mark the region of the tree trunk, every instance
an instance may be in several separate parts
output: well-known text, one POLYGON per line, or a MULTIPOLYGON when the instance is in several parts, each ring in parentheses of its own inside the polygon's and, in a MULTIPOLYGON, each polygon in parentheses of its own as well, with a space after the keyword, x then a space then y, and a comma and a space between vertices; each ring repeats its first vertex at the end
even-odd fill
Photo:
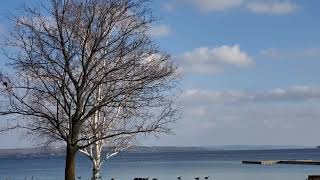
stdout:
POLYGON ((66 161, 65 166, 65 180, 75 180, 75 175, 76 171, 75 168, 75 164, 76 152, 77 152, 75 147, 68 144, 67 147, 66 161))
POLYGON ((98 165, 94 163, 93 164, 93 169, 92 174, 93 172, 91 180, 98 180, 100 177, 100 169, 99 165, 98 165))

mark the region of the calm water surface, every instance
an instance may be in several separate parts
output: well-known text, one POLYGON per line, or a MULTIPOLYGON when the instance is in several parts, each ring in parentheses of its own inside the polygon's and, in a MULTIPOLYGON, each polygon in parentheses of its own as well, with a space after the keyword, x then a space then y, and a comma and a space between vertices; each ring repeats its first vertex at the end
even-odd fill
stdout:
MULTIPOLYGON (((103 167, 102 171, 103 175, 102 179, 108 180, 112 177, 119 180, 131 180, 135 177, 146 177, 157 178, 161 180, 176 180, 178 176, 182 176, 184 180, 191 180, 198 176, 202 177, 209 176, 213 180, 305 180, 308 174, 320 174, 320 166, 292 165, 245 165, 241 164, 241 160, 257 160, 280 159, 307 159, 320 160, 320 149, 304 149, 300 150, 274 150, 226 151, 192 151, 143 153, 133 152, 123 153, 108 161, 103 167)), ((12 180, 20 180, 29 179, 33 176, 38 180, 63 180, 64 174, 64 156, 43 156, 39 157, 27 156, 24 157, 14 156, 9 157, 0 157, 0 180, 4 180, 8 177, 12 180)), ((78 156, 77 163, 77 176, 81 176, 81 179, 89 179, 91 167, 90 162, 85 156, 78 156)))

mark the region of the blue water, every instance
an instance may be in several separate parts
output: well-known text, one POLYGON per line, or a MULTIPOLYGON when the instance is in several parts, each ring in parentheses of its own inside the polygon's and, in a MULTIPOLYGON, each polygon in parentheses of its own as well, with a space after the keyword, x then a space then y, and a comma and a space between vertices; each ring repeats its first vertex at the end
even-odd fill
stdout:
MULTIPOLYGON (((119 180, 131 180, 135 177, 145 177, 158 178, 161 180, 176 180, 178 176, 182 176, 182 180, 191 180, 198 176, 202 177, 209 176, 213 180, 286 180, 304 180, 310 174, 320 174, 320 166, 312 165, 247 165, 241 164, 241 160, 258 160, 281 159, 307 159, 320 160, 320 149, 304 149, 300 150, 270 150, 214 151, 194 151, 142 153, 134 152, 123 153, 109 160, 103 167, 102 171, 103 179, 107 180, 112 177, 119 180)), ((63 180, 64 174, 64 156, 43 156, 39 157, 27 156, 24 157, 14 156, 9 157, 0 157, 0 180, 4 180, 8 177, 12 180, 20 180, 29 179, 33 176, 38 180, 63 180)), ((90 161, 85 156, 78 156, 77 161, 77 176, 81 176, 81 179, 89 179, 91 171, 90 161)))

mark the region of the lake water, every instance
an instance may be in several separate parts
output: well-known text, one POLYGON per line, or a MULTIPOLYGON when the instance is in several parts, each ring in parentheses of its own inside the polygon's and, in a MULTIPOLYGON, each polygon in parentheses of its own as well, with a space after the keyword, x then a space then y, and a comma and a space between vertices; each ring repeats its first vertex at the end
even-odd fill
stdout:
MULTIPOLYGON (((143 152, 131 152, 123 153, 111 159, 103 166, 102 173, 102 179, 108 180, 113 177, 117 180, 131 180, 135 177, 146 177, 157 178, 160 180, 176 180, 178 176, 182 176, 182 180, 191 180, 198 176, 200 177, 209 176, 213 180, 304 180, 310 174, 320 174, 320 166, 312 165, 249 165, 241 164, 241 160, 259 160, 282 159, 307 159, 320 160, 320 149, 302 149, 300 150, 248 150, 226 151, 217 151, 201 150, 197 151, 155 152, 141 153, 143 152)), ((39 157, 27 156, 11 156, 9 157, 0 157, 0 180, 4 180, 9 177, 12 180, 18 180, 31 179, 32 176, 39 180, 64 180, 64 156, 43 156, 39 157)), ((81 176, 81 179, 89 179, 91 171, 90 161, 85 156, 78 156, 77 163, 77 176, 81 176)))

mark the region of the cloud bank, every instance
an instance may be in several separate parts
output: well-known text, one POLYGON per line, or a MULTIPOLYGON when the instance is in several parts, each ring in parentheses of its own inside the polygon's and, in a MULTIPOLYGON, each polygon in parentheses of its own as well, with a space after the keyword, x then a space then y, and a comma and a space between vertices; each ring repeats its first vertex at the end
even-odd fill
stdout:
POLYGON ((238 7, 245 1, 243 0, 179 0, 182 2, 186 2, 191 4, 194 5, 200 9, 204 11, 219 11, 226 10, 238 7))
POLYGON ((318 47, 313 47, 311 48, 293 49, 286 50, 286 49, 269 48, 261 50, 260 53, 262 56, 275 59, 293 59, 300 58, 298 59, 313 58, 319 58, 320 56, 320 48, 318 47))
POLYGON ((174 142, 184 144, 202 145, 245 144, 283 144, 281 145, 300 144, 308 145, 316 144, 318 135, 315 133, 320 125, 319 116, 320 118, 320 112, 317 105, 320 101, 320 87, 304 86, 293 86, 285 88, 277 88, 269 90, 255 91, 242 91, 236 90, 220 91, 196 89, 185 91, 182 95, 181 101, 184 106, 184 119, 178 122, 176 132, 177 136, 170 137, 171 139, 166 139, 167 142, 174 142), (285 103, 287 102, 295 102, 293 103, 285 103))
MULTIPOLYGON (((285 88, 276 88, 268 90, 252 91, 231 90, 219 91, 213 90, 193 89, 185 91, 181 96, 184 118, 178 122, 174 128, 175 136, 163 136, 156 142, 161 144, 177 146, 203 146, 233 144, 247 144, 262 145, 266 144, 281 145, 314 145, 318 144, 319 130, 318 132, 320 113, 319 109, 320 97, 320 87, 299 85, 285 88)), ((151 141, 149 144, 154 145, 151 141)))
POLYGON ((278 15, 282 15, 289 14, 294 12, 298 9, 298 5, 295 4, 288 1, 279 2, 281 1, 275 2, 270 2, 261 1, 257 2, 251 2, 247 4, 247 8, 251 11, 255 13, 260 13, 278 15))
POLYGON ((185 91, 182 95, 183 100, 186 105, 203 104, 209 105, 226 104, 237 104, 260 103, 268 103, 291 102, 320 101, 320 87, 300 86, 294 86, 286 88, 277 88, 269 90, 256 92, 254 91, 244 91, 238 90, 220 91, 197 89, 192 89, 185 91))
POLYGON ((191 5, 201 11, 207 12, 224 11, 232 9, 240 8, 244 8, 251 12, 256 13, 264 14, 281 15, 286 15, 294 12, 299 9, 298 5, 290 1, 286 0, 263 0, 265 1, 259 0, 172 0, 171 3, 165 3, 165 7, 171 11, 177 6, 187 5, 191 5))

